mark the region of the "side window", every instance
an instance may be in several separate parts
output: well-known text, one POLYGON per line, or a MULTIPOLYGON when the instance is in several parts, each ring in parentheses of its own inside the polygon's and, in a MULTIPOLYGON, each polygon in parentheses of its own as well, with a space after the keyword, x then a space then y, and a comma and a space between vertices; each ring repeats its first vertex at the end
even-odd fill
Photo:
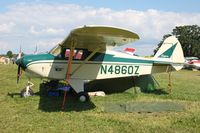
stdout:
POLYGON ((70 49, 66 49, 64 55, 65 58, 69 58, 70 53, 70 49))
MULTIPOLYGON (((82 60, 83 54, 83 50, 79 49, 75 49, 74 52, 73 59, 76 60, 82 60)), ((67 59, 68 59, 70 55, 70 49, 66 49, 65 52, 64 56, 66 60, 67 59)))
POLYGON ((76 54, 74 55, 74 59, 81 60, 83 56, 83 50, 77 50, 76 54))

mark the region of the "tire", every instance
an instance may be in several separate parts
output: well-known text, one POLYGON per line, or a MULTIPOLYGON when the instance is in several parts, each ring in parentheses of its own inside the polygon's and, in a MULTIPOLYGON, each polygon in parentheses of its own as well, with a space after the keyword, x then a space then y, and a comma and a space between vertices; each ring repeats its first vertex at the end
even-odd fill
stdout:
POLYGON ((21 97, 27 97, 35 95, 34 94, 33 90, 30 88, 27 94, 26 92, 26 88, 23 89, 23 91, 22 89, 20 93, 21 97))
POLYGON ((78 101, 82 103, 84 103, 88 101, 89 101, 89 96, 87 92, 79 92, 77 96, 78 101))

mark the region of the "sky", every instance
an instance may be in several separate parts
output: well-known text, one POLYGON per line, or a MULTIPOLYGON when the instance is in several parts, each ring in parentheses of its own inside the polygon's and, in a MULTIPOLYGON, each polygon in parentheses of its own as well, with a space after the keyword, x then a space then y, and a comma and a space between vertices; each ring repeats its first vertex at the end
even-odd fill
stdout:
POLYGON ((18 53, 21 45, 23 53, 30 54, 34 52, 37 44, 38 52, 46 52, 63 40, 69 33, 73 29, 85 25, 106 25, 125 28, 136 33, 140 36, 140 39, 134 43, 118 48, 122 49, 125 47, 132 47, 136 48, 136 54, 143 55, 151 55, 159 42, 162 40, 163 35, 171 33, 176 26, 193 25, 200 25, 200 7, 199 9, 200 1, 198 0, 150 0, 95 0, 37 0, 7 0, 5 1, 0 1, 0 54, 5 54, 9 50, 13 51, 13 53, 18 53))

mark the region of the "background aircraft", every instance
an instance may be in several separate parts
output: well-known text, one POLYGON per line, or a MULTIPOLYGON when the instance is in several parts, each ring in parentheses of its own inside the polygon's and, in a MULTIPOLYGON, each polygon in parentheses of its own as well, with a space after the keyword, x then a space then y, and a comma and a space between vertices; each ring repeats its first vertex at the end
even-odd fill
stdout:
MULTIPOLYGON (((24 56, 17 61, 18 67, 18 80, 20 73, 20 67, 24 70, 29 78, 35 77, 40 78, 52 80, 65 80, 75 91, 80 101, 84 102, 88 100, 88 94, 84 90, 84 82, 90 80, 117 78, 125 77, 145 75, 162 72, 170 72, 175 70, 179 70, 183 67, 184 59, 182 48, 180 43, 176 37, 172 36, 167 38, 162 45, 156 54, 153 58, 146 58, 135 56, 125 53, 117 51, 109 50, 114 47, 124 45, 132 42, 139 39, 139 37, 137 34, 127 30, 113 27, 97 26, 85 26, 83 27, 72 30, 68 36, 59 44, 55 47, 48 53, 45 54, 29 55, 24 56)), ((29 92, 27 89, 25 92, 29 92)))
POLYGON ((136 50, 137 49, 133 48, 128 47, 124 49, 125 52, 131 55, 134 55, 134 53, 136 50))
POLYGON ((185 61, 184 66, 185 69, 195 69, 200 70, 200 60, 196 57, 185 57, 185 61))

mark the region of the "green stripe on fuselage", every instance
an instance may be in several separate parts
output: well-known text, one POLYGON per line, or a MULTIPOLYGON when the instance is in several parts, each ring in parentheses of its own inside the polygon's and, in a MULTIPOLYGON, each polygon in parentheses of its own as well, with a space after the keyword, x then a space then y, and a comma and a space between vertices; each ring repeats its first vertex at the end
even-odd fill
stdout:
POLYGON ((54 59, 58 60, 57 59, 54 55, 48 54, 38 54, 36 55, 26 55, 22 57, 22 68, 26 68, 29 63, 42 60, 56 60, 54 59))
MULTIPOLYGON (((140 59, 124 58, 118 57, 114 57, 114 55, 101 53, 98 53, 94 55, 89 61, 90 62, 94 61, 94 64, 99 62, 100 64, 101 62, 108 63, 133 63, 138 64, 136 63, 147 64, 145 65, 149 64, 149 65, 155 62, 151 60, 140 59)), ((49 59, 49 61, 53 60, 53 62, 57 63, 60 61, 64 61, 66 60, 67 62, 67 59, 64 59, 60 57, 57 57, 51 54, 38 54, 36 55, 27 55, 22 58, 23 66, 25 69, 27 66, 27 65, 37 61, 48 61, 49 59)), ((76 60, 77 62, 80 61, 80 62, 84 60, 79 61, 81 60, 76 60)), ((65 63, 66 62, 59 62, 61 63, 65 63)), ((36 62, 38 63, 40 62, 36 62)))

